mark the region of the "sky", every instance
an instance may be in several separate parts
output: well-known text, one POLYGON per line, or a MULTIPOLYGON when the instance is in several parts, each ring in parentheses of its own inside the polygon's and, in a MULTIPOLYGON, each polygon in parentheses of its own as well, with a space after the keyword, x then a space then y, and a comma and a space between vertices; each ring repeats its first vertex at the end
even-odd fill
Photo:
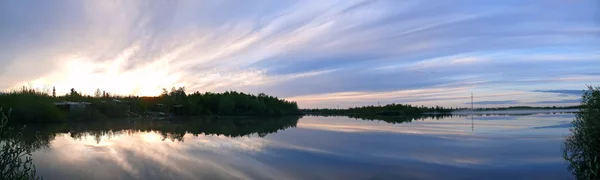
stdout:
POLYGON ((160 94, 162 88, 185 87, 188 92, 222 92, 232 90, 253 93, 264 93, 298 102, 301 108, 337 108, 394 103, 456 107, 470 107, 472 92, 476 107, 529 105, 540 106, 562 106, 578 104, 582 91, 588 85, 600 86, 600 2, 596 0, 512 0, 492 1, 470 0, 257 0, 183 0, 179 1, 139 0, 118 1, 114 0, 91 1, 59 0, 1 0, 0 6, 0 90, 6 91, 26 86, 48 91, 54 86, 60 95, 73 88, 89 95, 99 88, 116 94, 148 96, 160 94))

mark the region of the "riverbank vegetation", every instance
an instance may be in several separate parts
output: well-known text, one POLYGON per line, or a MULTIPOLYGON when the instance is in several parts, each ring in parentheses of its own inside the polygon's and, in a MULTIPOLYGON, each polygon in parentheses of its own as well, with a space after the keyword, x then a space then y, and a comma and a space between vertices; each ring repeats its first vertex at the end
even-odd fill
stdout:
POLYGON ((582 107, 572 123, 573 127, 571 129, 572 135, 567 137, 565 143, 563 151, 564 153, 564 158, 568 161, 570 170, 577 179, 586 180, 591 180, 600 179, 600 87, 589 87, 582 97, 582 107))
POLYGON ((21 140, 24 134, 20 129, 14 129, 7 126, 10 114, 11 113, 5 114, 2 108, 0 108, 0 142, 2 143, 0 149, 0 179, 12 179, 27 180, 40 179, 36 176, 36 172, 31 153, 33 149, 21 140))
POLYGON ((13 111, 13 121, 20 122, 51 122, 72 120, 76 121, 93 120, 108 118, 141 117, 150 115, 155 116, 198 116, 209 115, 232 116, 273 116, 296 115, 301 114, 296 103, 261 93, 256 95, 232 91, 221 93, 214 93, 208 92, 204 93, 196 92, 187 95, 185 88, 173 88, 169 91, 164 89, 162 95, 151 97, 127 96, 113 95, 104 91, 97 90, 93 96, 80 93, 73 89, 65 95, 57 95, 54 88, 51 93, 46 91, 23 87, 23 89, 0 93, 0 106, 13 111))

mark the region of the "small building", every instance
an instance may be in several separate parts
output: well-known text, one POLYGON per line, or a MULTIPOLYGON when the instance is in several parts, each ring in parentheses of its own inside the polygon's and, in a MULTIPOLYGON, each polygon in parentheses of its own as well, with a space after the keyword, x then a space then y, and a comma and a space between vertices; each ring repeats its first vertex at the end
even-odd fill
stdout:
POLYGON ((60 109, 66 111, 71 111, 82 110, 86 108, 87 106, 91 104, 92 103, 84 102, 76 102, 65 101, 61 102, 57 102, 53 104, 58 107, 60 109))

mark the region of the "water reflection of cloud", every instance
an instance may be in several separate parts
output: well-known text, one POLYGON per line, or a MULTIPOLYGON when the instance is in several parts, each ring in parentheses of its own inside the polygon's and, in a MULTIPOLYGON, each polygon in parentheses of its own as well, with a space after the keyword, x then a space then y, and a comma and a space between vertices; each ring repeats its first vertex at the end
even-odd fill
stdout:
MULTIPOLYGON (((372 133, 360 133, 340 131, 326 131, 319 129, 303 129, 302 132, 287 135, 280 139, 291 141, 304 147, 325 149, 329 151, 336 152, 336 156, 321 156, 317 154, 309 156, 305 154, 297 155, 301 152, 285 154, 294 158, 317 158, 322 159, 318 163, 324 163, 330 165, 339 165, 332 162, 344 162, 348 164, 358 164, 363 163, 375 165, 384 165, 398 171, 414 171, 418 174, 436 172, 437 175, 425 179, 438 179, 446 176, 440 175, 451 173, 455 177, 461 177, 457 174, 471 173, 485 171, 489 172, 502 171, 534 171, 534 167, 543 166, 555 170, 564 170, 559 148, 562 140, 558 135, 549 136, 543 135, 533 138, 520 138, 516 135, 498 138, 485 135, 479 135, 447 138, 433 134, 415 134, 382 132, 372 133), (442 172, 451 169, 453 172, 442 172)), ((349 167, 340 165, 350 171, 369 171, 367 167, 349 167)), ((388 178, 403 177, 409 179, 415 177, 404 174, 396 174, 388 178)), ((569 177, 567 172, 559 171, 554 174, 563 174, 559 177, 569 177)), ((384 174, 390 171, 382 171, 372 170, 373 173, 384 174)), ((314 169, 313 174, 325 173, 314 169)), ((514 174, 513 177, 523 177, 514 174)))
POLYGON ((102 137, 100 143, 96 143, 95 137, 85 136, 78 141, 65 134, 58 136, 53 142, 53 159, 58 159, 61 165, 56 167, 79 167, 94 168, 110 164, 117 168, 109 171, 114 171, 112 175, 103 176, 99 179, 106 179, 118 174, 127 177, 132 177, 136 179, 149 179, 155 170, 163 174, 158 177, 176 177, 176 179, 196 179, 200 173, 195 171, 199 166, 214 173, 203 173, 224 178, 248 179, 246 173, 238 170, 229 164, 216 163, 214 158, 209 156, 227 156, 239 153, 261 152, 267 142, 257 138, 242 137, 238 138, 229 138, 221 136, 205 136, 193 137, 190 133, 186 135, 186 143, 167 141, 162 141, 160 134, 153 132, 139 132, 132 135, 118 135, 111 138, 102 137), (102 165, 93 163, 102 161, 102 165), (191 165, 185 168, 184 164, 191 165), (120 174, 122 170, 126 175, 120 174))
POLYGON ((329 131, 352 132, 390 132, 397 133, 420 134, 450 134, 459 135, 467 133, 460 130, 445 129, 447 130, 440 129, 423 127, 400 129, 395 127, 385 126, 386 125, 380 126, 352 125, 337 125, 317 124, 303 123, 298 125, 299 128, 303 128, 325 130, 329 131))
POLYGON ((478 120, 515 120, 519 119, 519 117, 513 116, 484 116, 480 117, 476 117, 473 119, 478 120))
POLYGON ((193 139, 195 142, 188 144, 187 149, 192 149, 212 152, 215 153, 228 153, 232 151, 236 151, 249 153, 253 153, 262 151, 264 147, 268 145, 269 142, 263 139, 259 138, 244 137, 232 138, 227 137, 223 136, 203 136, 193 137, 193 135, 187 134, 184 137, 187 139, 193 139))
POLYGON ((509 171, 513 173, 499 177, 531 177, 535 179, 542 176, 538 171, 548 171, 551 176, 568 177, 560 155, 560 146, 564 129, 530 129, 533 127, 554 125, 566 122, 566 118, 526 116, 519 116, 517 120, 475 121, 475 131, 471 133, 471 120, 460 117, 437 120, 430 119, 402 124, 390 124, 380 121, 364 121, 340 117, 332 118, 304 117, 298 124, 298 128, 289 129, 261 138, 254 136, 246 136, 234 138, 222 136, 184 134, 185 141, 176 141, 162 140, 161 134, 154 132, 115 133, 100 137, 100 144, 95 136, 87 135, 79 139, 70 138, 67 134, 60 135, 52 142, 53 152, 42 152, 37 154, 35 161, 43 161, 42 174, 64 173, 53 177, 94 177, 99 179, 287 179, 295 177, 302 179, 366 179, 370 178, 391 179, 411 179, 415 178, 436 179, 447 177, 465 178, 482 177, 491 177, 509 171), (86 171, 73 173, 81 175, 64 174, 73 171, 86 171), (74 169, 65 169, 69 167, 79 167, 74 169))
MULTIPOLYGON (((407 123, 396 125, 382 123, 381 124, 370 121, 363 121, 353 122, 349 118, 346 124, 330 119, 320 119, 327 124, 339 124, 319 126, 318 121, 301 121, 297 127, 334 133, 350 133, 359 132, 386 133, 386 136, 398 136, 397 138, 402 140, 401 145, 393 146, 394 142, 390 142, 386 145, 388 149, 394 149, 394 151, 386 151, 390 154, 383 154, 376 150, 376 152, 365 156, 370 157, 380 157, 389 158, 393 157, 399 160, 413 159, 422 162, 456 166, 462 167, 477 164, 485 164, 488 166, 493 166, 507 164, 502 158, 495 157, 502 153, 507 153, 523 151, 531 146, 531 142, 535 143, 546 142, 562 142, 562 137, 561 133, 554 133, 548 134, 543 131, 537 132, 527 132, 528 126, 541 122, 533 122, 525 117, 519 117, 517 121, 511 120, 513 125, 503 125, 503 123, 491 123, 488 121, 478 126, 486 126, 496 128, 509 129, 514 132, 504 133, 504 130, 492 130, 488 132, 476 133, 470 133, 470 129, 461 129, 462 126, 471 124, 464 124, 464 120, 454 121, 450 119, 445 119, 440 121, 411 123, 407 123), (426 149, 417 149, 409 150, 411 146, 420 147, 426 146, 426 149), (506 147, 514 143, 523 144, 513 147, 506 147), (439 153, 444 149, 453 153, 439 153), (472 149, 477 149, 483 152, 473 152, 472 149), (411 154, 407 152, 421 152, 416 154, 411 154), (416 141, 412 143, 407 142, 407 140, 416 141), (474 158, 478 153, 480 158, 474 158), (457 128, 460 130, 448 130, 457 128), (421 145, 417 142, 426 143, 421 145), (463 121, 461 124, 456 123, 463 121), (507 152, 500 152, 503 150, 507 152)), ((521 159, 517 159, 506 155, 506 158, 513 160, 512 164, 525 163, 539 163, 548 162, 557 163, 562 162, 560 158, 548 158, 560 156, 530 157, 515 156, 521 159)), ((542 122, 542 124, 555 123, 562 122, 555 119, 547 119, 551 122, 542 122)), ((383 147, 380 145, 374 145, 364 144, 364 146, 383 147)), ((350 134, 347 138, 354 138, 350 134)), ((547 121, 545 118, 538 121, 547 121)))
MULTIPOLYGON (((298 125, 298 128, 316 129, 328 131, 353 132, 367 133, 370 132, 404 133, 411 134, 444 135, 464 137, 465 136, 473 136, 478 133, 503 132, 510 132, 506 130, 516 130, 530 127, 531 126, 547 124, 554 122, 520 121, 516 124, 512 117, 510 121, 505 118, 498 118, 492 121, 474 119, 473 122, 471 119, 463 117, 445 119, 440 121, 432 119, 426 119, 422 121, 414 121, 410 123, 392 124, 376 121, 367 121, 346 119, 344 120, 338 120, 334 118, 311 117, 303 119, 298 125)), ((519 116, 514 120, 523 120, 519 116)))

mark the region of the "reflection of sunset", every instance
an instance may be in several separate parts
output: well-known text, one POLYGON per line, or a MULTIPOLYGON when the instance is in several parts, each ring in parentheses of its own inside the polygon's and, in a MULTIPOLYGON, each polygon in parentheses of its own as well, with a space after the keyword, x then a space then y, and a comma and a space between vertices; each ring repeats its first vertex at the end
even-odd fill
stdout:
MULTIPOLYGON (((440 119, 429 119, 393 124, 376 120, 372 121, 360 120, 343 117, 318 117, 306 116, 298 122, 294 121, 295 128, 266 128, 260 123, 252 125, 243 123, 229 129, 200 129, 195 129, 190 126, 173 125, 147 126, 140 122, 135 124, 138 129, 132 129, 101 131, 76 131, 70 134, 58 134, 51 143, 51 151, 36 151, 34 159, 45 175, 50 175, 55 172, 80 174, 87 177, 94 177, 102 179, 125 179, 129 178, 142 179, 283 179, 300 175, 294 171, 310 172, 326 179, 340 179, 381 173, 380 168, 370 169, 371 164, 403 169, 407 167, 415 167, 414 171, 440 171, 435 168, 465 168, 458 172, 475 171, 472 167, 483 168, 506 168, 510 165, 549 165, 562 169, 563 163, 552 147, 563 139, 561 133, 568 132, 568 129, 539 128, 552 126, 563 122, 571 116, 532 115, 527 116, 484 116, 474 118, 475 131, 471 132, 471 119, 460 116, 440 119), (276 131, 262 138, 251 132, 259 131, 263 133, 276 131), (336 168, 344 169, 343 174, 335 173, 336 168), (241 135, 237 130, 249 130, 241 135), (139 130, 144 128, 163 130, 139 130), (195 131, 195 135, 188 132, 195 131), (363 163, 370 163, 368 167, 363 163)), ((74 177, 67 173, 64 177, 74 177)))
POLYGON ((160 142, 162 141, 162 137, 158 134, 154 133, 144 133, 141 135, 142 139, 146 142, 150 142, 153 143, 160 142))
MULTIPOLYGON (((468 118, 458 116, 449 118, 445 118, 441 121, 430 118, 421 119, 394 125, 377 120, 372 121, 356 120, 345 118, 331 118, 307 116, 298 124, 298 128, 303 128, 330 131, 366 133, 376 133, 374 132, 387 133, 416 134, 431 135, 436 135, 446 138, 466 138, 464 137, 474 138, 485 137, 490 138, 488 134, 493 133, 495 137, 510 136, 513 132, 534 127, 550 125, 554 125, 557 121, 542 121, 530 120, 531 117, 525 116, 513 116, 509 117, 505 116, 477 117, 474 123, 468 118), (516 125, 514 121, 520 121, 516 125), (487 119, 498 119, 496 120, 485 120, 487 119)), ((545 137, 536 135, 537 136, 524 136, 520 138, 528 138, 545 137)))
POLYGON ((139 166, 138 162, 132 161, 132 158, 139 159, 145 159, 151 163, 167 169, 175 176, 182 176, 191 179, 195 178, 194 173, 184 168, 180 167, 181 163, 192 163, 196 167, 200 166, 238 178, 244 178, 243 174, 232 169, 226 165, 217 164, 209 160, 196 157, 190 151, 199 151, 203 153, 214 154, 230 154, 236 152, 256 152, 261 151, 266 142, 256 138, 241 137, 239 138, 229 138, 221 136, 195 136, 188 134, 184 136, 185 143, 168 140, 164 140, 161 134, 157 132, 142 132, 138 131, 133 133, 129 132, 123 133, 117 132, 109 136, 103 134, 99 143, 96 142, 97 138, 93 135, 87 134, 79 139, 74 139, 65 134, 57 136, 53 143, 53 153, 61 156, 54 157, 72 166, 88 166, 95 161, 107 161, 107 163, 113 164, 125 171, 133 177, 139 178, 143 177, 140 171, 144 171, 144 166, 139 166))

